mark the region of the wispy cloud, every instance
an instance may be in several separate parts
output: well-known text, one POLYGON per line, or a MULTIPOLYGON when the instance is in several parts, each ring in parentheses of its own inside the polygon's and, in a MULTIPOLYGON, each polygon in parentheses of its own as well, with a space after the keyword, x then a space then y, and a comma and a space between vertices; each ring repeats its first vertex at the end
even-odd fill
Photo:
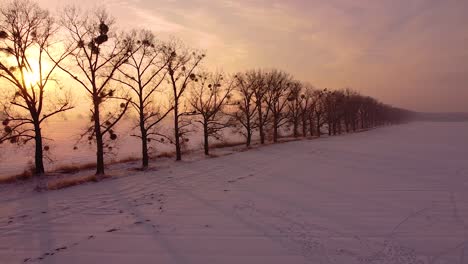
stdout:
MULTIPOLYGON (((468 81, 468 59, 466 45, 468 38, 467 23, 468 1, 452 0, 303 0, 216 0, 105 0, 104 2, 119 20, 122 27, 150 27, 162 38, 175 35, 196 48, 208 50, 208 64, 212 67, 220 67, 230 71, 235 71, 250 67, 279 67, 292 72, 300 78, 324 87, 338 88, 351 86, 395 104, 418 109, 429 109, 434 105, 444 105, 444 110, 468 110, 466 103, 460 99, 460 95, 445 95, 441 97, 438 92, 441 88, 455 90, 468 98, 468 90, 452 87, 466 87, 468 81), (426 97, 422 100, 409 102, 403 94, 426 97), (440 104, 441 98, 446 101, 440 104)), ((94 5, 95 0, 65 0, 80 5, 94 5)), ((56 4, 49 0, 39 0, 51 6, 56 4)), ((55 1, 63 5, 63 1, 55 1)))

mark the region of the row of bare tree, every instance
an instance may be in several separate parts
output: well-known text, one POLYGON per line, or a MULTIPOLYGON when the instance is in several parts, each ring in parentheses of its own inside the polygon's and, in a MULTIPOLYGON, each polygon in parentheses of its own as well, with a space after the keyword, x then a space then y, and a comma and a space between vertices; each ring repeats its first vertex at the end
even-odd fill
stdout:
POLYGON ((105 153, 111 149, 111 142, 117 139, 116 126, 126 114, 132 113, 136 123, 134 136, 141 138, 142 165, 145 169, 149 164, 149 146, 151 142, 172 143, 175 147, 177 160, 182 160, 182 146, 188 139, 188 134, 198 125, 203 132, 205 154, 209 155, 210 139, 221 139, 225 128, 230 128, 245 136, 247 147, 252 144, 253 135, 257 132, 262 145, 269 139, 275 142, 292 127, 292 136, 321 136, 322 129, 327 128, 330 135, 404 121, 407 112, 380 103, 372 98, 362 96, 351 90, 334 91, 315 89, 312 85, 295 80, 290 74, 277 70, 251 70, 231 76, 200 70, 205 54, 186 47, 178 41, 158 41, 152 32, 145 30, 122 32, 116 31, 114 21, 105 10, 85 12, 73 7, 66 8, 58 18, 54 17, 35 3, 28 0, 14 0, 2 6, 0 16, 0 75, 2 90, 3 131, 0 135, 0 141, 23 145, 33 140, 35 144, 35 174, 44 175, 44 151, 49 148, 44 143, 45 138, 42 134, 43 123, 48 119, 73 108, 72 95, 68 86, 86 95, 90 102, 89 113, 90 125, 80 137, 96 144, 96 175, 101 176, 105 173, 105 153), (167 118, 173 118, 172 134, 164 133, 161 124, 167 118))
POLYGON ((246 138, 247 146, 250 145, 254 131, 258 131, 261 145, 265 143, 267 131, 270 131, 272 142, 278 142, 281 130, 292 130, 292 136, 297 137, 315 136, 320 137, 324 128, 328 130, 330 136, 374 127, 382 125, 394 124, 406 121, 409 114, 408 111, 385 105, 370 97, 363 96, 356 92, 349 89, 331 91, 327 89, 317 89, 310 84, 294 80, 292 76, 282 71, 274 70, 267 71, 253 70, 235 75, 235 91, 240 99, 235 102, 237 109, 232 110, 235 123, 242 131, 246 138))

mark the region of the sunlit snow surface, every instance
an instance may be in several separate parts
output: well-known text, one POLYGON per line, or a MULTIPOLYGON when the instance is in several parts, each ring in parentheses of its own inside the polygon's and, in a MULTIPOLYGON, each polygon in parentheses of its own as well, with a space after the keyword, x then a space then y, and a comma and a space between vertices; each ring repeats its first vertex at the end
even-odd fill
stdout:
POLYGON ((63 190, 41 193, 30 191, 28 186, 0 186, 0 263, 7 263, 239 263, 370 263, 374 264, 401 263, 468 263, 468 123, 414 123, 406 125, 382 128, 358 134, 273 145, 212 159, 176 164, 144 173, 127 170, 129 176, 63 190))

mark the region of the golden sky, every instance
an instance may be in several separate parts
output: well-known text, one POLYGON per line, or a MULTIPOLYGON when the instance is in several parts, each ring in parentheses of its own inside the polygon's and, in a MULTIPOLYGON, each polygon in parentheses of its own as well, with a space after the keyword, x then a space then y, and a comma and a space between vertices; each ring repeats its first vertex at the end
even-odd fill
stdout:
MULTIPOLYGON (((468 1, 463 0, 244 0, 104 0, 98 1, 109 8, 121 28, 148 28, 164 39, 171 35, 178 37, 193 47, 207 50, 206 66, 232 72, 250 68, 281 68, 293 74, 299 79, 310 82, 319 87, 335 89, 349 87, 394 105, 420 111, 468 111, 468 1)), ((84 8, 95 8, 97 0, 38 0, 41 5, 55 11, 66 4, 71 3, 84 8)))

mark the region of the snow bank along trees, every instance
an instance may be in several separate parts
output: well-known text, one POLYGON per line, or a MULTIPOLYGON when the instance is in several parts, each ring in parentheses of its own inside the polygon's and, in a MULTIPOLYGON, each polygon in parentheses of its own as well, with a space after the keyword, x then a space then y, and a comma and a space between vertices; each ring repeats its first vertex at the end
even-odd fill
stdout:
POLYGON ((319 89, 310 84, 296 80, 290 73, 276 69, 259 69, 242 71, 232 76, 228 74, 208 71, 201 68, 206 54, 189 47, 180 41, 164 41, 148 30, 119 31, 113 18, 104 10, 83 11, 73 7, 67 7, 56 20, 48 12, 29 0, 14 0, 1 7, 0 20, 0 80, 2 87, 11 88, 11 93, 1 94, 1 104, 2 130, 0 134, 0 142, 17 143, 35 142, 35 172, 39 175, 44 173, 43 152, 48 150, 48 146, 44 146, 41 125, 45 120, 73 108, 69 93, 64 92, 59 84, 63 78, 70 79, 68 85, 85 95, 89 104, 89 126, 79 135, 96 147, 96 175, 104 176, 106 155, 113 151, 113 142, 118 139, 117 125, 126 115, 134 124, 132 135, 141 139, 141 157, 143 170, 149 166, 151 145, 171 143, 175 146, 176 160, 182 160, 183 147, 188 145, 190 132, 202 130, 204 154, 208 155, 210 150, 210 140, 218 140, 229 132, 236 132, 244 137, 246 146, 251 146, 254 139, 259 139, 259 143, 276 142, 283 136, 305 137, 314 136, 320 137, 326 130, 330 136, 383 125, 405 122, 410 112, 394 108, 350 89, 339 90, 319 89))

